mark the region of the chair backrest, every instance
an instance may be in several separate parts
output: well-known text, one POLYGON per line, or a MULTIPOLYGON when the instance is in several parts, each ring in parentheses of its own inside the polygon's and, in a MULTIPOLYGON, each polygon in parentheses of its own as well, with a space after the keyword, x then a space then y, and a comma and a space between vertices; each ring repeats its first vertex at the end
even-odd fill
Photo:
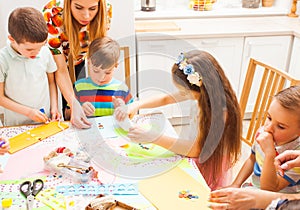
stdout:
POLYGON ((131 86, 130 77, 130 62, 129 47, 127 46, 122 46, 120 47, 121 55, 123 54, 123 60, 120 61, 124 62, 125 78, 126 84, 128 87, 130 91, 131 86))
POLYGON ((245 80, 240 99, 240 104, 242 119, 245 119, 246 109, 249 113, 249 96, 255 94, 255 99, 253 108, 250 109, 251 116, 248 129, 242 136, 242 140, 251 146, 254 141, 255 134, 258 128, 262 126, 266 120, 267 112, 273 96, 278 92, 283 89, 290 86, 295 85, 300 85, 300 80, 293 77, 286 72, 276 69, 261 62, 251 58, 249 64, 245 80), (253 81, 258 82, 258 77, 261 79, 258 87, 253 87, 253 81))
MULTIPOLYGON (((125 82, 129 89, 129 91, 131 87, 130 74, 130 62, 129 47, 127 46, 121 46, 120 49, 120 57, 119 62, 125 65, 124 66, 122 69, 124 69, 125 82)), ((86 68, 86 73, 88 76, 88 72, 86 68)), ((123 80, 123 75, 121 76, 123 80)))

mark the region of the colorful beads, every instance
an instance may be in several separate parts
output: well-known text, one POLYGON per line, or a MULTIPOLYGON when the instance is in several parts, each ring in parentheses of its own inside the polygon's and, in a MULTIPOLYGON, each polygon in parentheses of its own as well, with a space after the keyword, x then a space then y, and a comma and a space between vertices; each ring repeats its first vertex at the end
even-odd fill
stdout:
POLYGON ((178 196, 179 198, 192 199, 197 199, 200 197, 198 195, 190 193, 190 191, 188 190, 183 190, 179 192, 178 196))
POLYGON ((142 149, 149 150, 150 148, 146 146, 142 145, 144 144, 139 143, 139 145, 142 149))

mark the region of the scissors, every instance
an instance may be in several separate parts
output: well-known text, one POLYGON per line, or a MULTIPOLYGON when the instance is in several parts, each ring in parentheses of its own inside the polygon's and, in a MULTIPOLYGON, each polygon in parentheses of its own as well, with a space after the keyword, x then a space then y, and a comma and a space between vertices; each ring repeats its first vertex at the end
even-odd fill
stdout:
POLYGON ((42 190, 44 186, 44 182, 40 179, 37 179, 32 182, 31 181, 27 181, 23 182, 20 186, 20 191, 22 195, 26 198, 26 206, 27 210, 29 210, 33 209, 34 200, 36 195, 42 190))

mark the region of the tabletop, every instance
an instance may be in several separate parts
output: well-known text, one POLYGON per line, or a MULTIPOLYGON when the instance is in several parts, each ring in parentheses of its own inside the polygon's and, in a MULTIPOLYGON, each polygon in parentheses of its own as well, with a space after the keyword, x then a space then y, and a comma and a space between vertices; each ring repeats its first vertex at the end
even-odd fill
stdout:
MULTIPOLYGON (((25 199, 19 192, 19 185, 26 180, 33 180, 39 178, 44 181, 44 190, 36 196, 35 209, 83 209, 100 194, 111 195, 117 200, 138 209, 167 209, 173 205, 182 205, 191 209, 201 206, 201 209, 206 208, 209 189, 200 173, 191 159, 180 156, 152 144, 136 144, 129 141, 124 130, 117 127, 112 117, 100 117, 91 119, 92 125, 90 129, 79 130, 71 126, 67 129, 17 152, 0 156, 0 163, 4 172, 0 174, 0 199, 13 199, 13 209, 26 209, 25 199), (67 166, 72 165, 77 168, 56 168, 58 160, 67 166), (90 170, 90 166, 97 176, 92 176, 89 170, 87 176, 76 169, 90 170), (188 195, 194 199, 181 198, 188 195), (155 192, 162 192, 161 196, 152 196, 161 194, 155 192), (52 157, 55 152, 56 157, 52 157), (174 202, 169 201, 174 198, 174 202)), ((25 125, 27 126, 7 127, 0 128, 0 135, 8 139, 37 127, 37 125, 25 125)), ((155 124, 163 122, 160 115, 135 118, 141 126, 147 127, 150 121, 155 124)), ((163 132, 169 135, 177 135, 169 122, 163 117, 165 124, 163 132)))

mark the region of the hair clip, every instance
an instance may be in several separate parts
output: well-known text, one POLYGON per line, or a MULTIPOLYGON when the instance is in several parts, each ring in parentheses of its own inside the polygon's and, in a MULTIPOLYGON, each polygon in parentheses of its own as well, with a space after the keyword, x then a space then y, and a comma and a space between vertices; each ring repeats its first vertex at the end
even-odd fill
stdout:
POLYGON ((195 70, 192 64, 187 63, 187 59, 184 54, 185 53, 180 53, 175 63, 178 67, 180 71, 181 69, 186 76, 187 74, 187 80, 193 85, 197 85, 199 88, 202 84, 202 76, 200 76, 198 72, 195 72, 195 70))

